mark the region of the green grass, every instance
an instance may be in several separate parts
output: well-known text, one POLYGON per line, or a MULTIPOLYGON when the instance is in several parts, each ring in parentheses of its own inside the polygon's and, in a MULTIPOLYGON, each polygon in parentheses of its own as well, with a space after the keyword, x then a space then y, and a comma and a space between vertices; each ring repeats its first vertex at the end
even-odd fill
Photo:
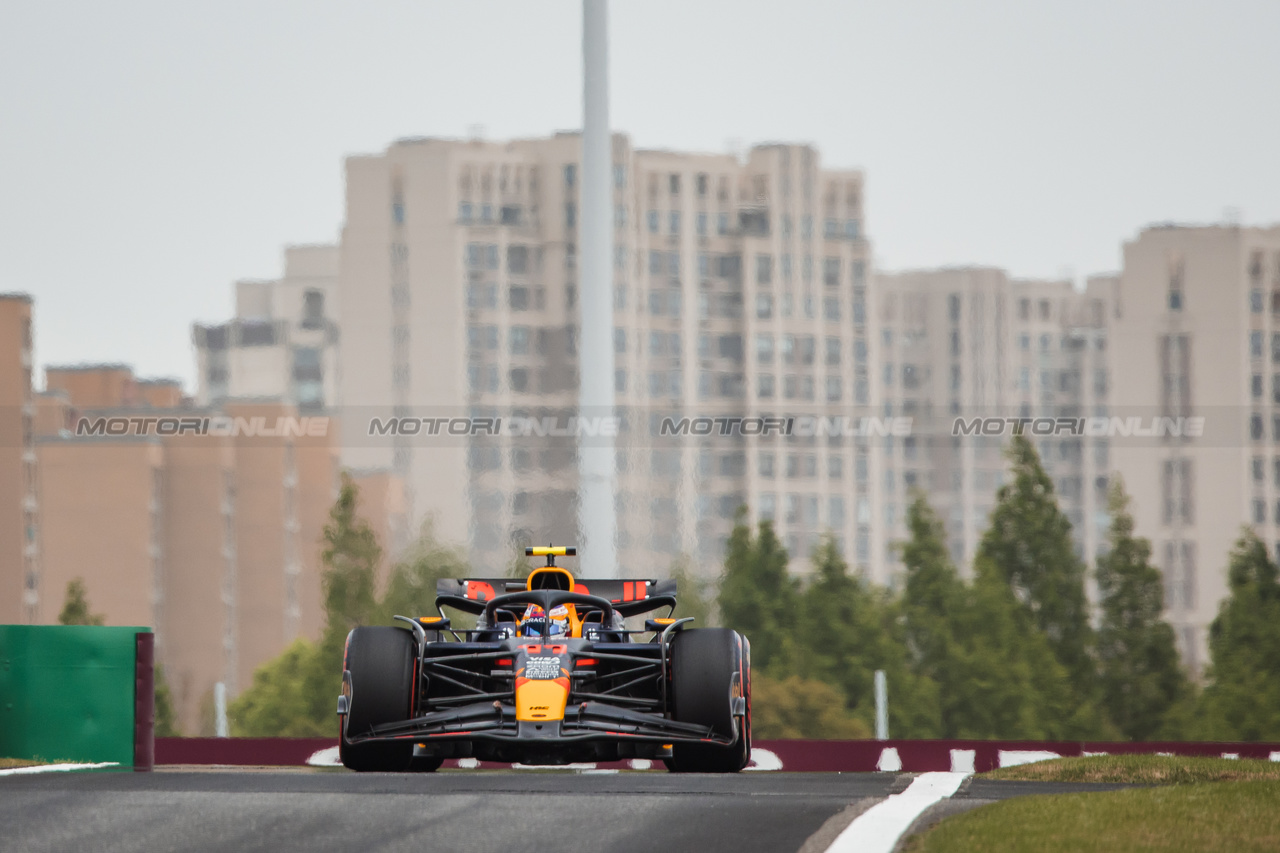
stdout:
POLYGON ((1154 787, 1081 794, 1024 796, 984 806, 943 821, 927 833, 910 838, 906 849, 915 853, 982 851, 1136 851, 1274 851, 1280 848, 1280 781, 1238 781, 1154 787))
POLYGON ((1280 781, 1280 762, 1199 757, 1180 757, 1149 755, 1111 755, 1062 758, 994 770, 980 775, 984 779, 1064 782, 1127 783, 1150 785, 1161 785, 1254 780, 1280 781))
POLYGON ((40 765, 46 762, 32 760, 8 758, 0 758, 0 770, 40 765))

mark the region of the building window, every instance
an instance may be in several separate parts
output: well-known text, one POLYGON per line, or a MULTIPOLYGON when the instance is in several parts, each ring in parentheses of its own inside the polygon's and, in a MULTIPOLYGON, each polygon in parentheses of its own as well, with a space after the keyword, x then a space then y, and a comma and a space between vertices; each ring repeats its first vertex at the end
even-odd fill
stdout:
POLYGON ((828 286, 837 286, 840 282, 840 259, 837 257, 828 257, 823 259, 823 276, 824 284, 828 286))
POLYGON ((773 309, 773 297, 768 294, 759 294, 756 298, 756 313, 758 319, 768 319, 772 317, 773 309))
POLYGON ((757 362, 760 364, 772 364, 774 356, 774 340, 772 335, 764 334, 757 334, 756 339, 756 348, 757 362))
POLYGON ((1162 412, 1165 416, 1186 416, 1190 414, 1190 340, 1188 335, 1166 335, 1160 337, 1160 360, 1162 376, 1161 398, 1162 412))
POLYGON ((772 284, 773 260, 772 255, 762 254, 756 256, 756 276, 758 284, 772 284))
POLYGON ((769 373, 760 373, 757 378, 757 396, 761 398, 773 398, 775 394, 775 378, 773 374, 769 373))
POLYGON ((529 268, 529 246, 514 244, 507 247, 507 261, 508 271, 513 274, 522 275, 527 273, 529 268))
POLYGON ((623 189, 626 185, 626 169, 624 165, 618 164, 614 164, 613 171, 614 186, 618 189, 623 189))
POLYGON ((574 187, 576 184, 576 164, 569 163, 565 165, 563 170, 565 183, 566 187, 574 187))
POLYGON ((669 216, 669 232, 674 235, 680 233, 681 217, 679 211, 670 211, 669 216))
POLYGON ((1178 260, 1174 263, 1170 272, 1168 296, 1169 311, 1181 311, 1183 307, 1183 281, 1184 269, 1182 261, 1178 260))
POLYGON ((510 330, 509 337, 510 351, 512 355, 527 355, 529 351, 529 327, 525 326, 513 326, 510 330))
POLYGON ((961 298, 959 294, 948 294, 948 316, 950 321, 954 323, 959 323, 961 312, 961 298))
POLYGON ((319 290, 307 290, 304 294, 302 327, 310 329, 320 328, 324 321, 324 308, 325 294, 319 290))
POLYGON ((1163 464, 1162 489, 1164 503, 1163 514, 1164 525, 1189 525, 1194 523, 1194 489, 1191 459, 1166 459, 1163 464))
POLYGON ((759 477, 772 480, 775 476, 775 455, 772 453, 760 453, 758 459, 758 465, 759 477))

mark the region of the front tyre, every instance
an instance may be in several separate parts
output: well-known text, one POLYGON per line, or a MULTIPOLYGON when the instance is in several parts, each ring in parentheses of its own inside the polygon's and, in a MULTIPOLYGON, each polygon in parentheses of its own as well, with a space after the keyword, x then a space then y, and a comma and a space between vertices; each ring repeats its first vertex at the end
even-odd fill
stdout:
POLYGON ((744 637, 729 629, 719 628, 681 630, 673 639, 671 653, 672 716, 678 721, 708 726, 717 735, 735 739, 729 745, 686 743, 673 744, 673 758, 665 760, 668 768, 675 772, 733 773, 742 770, 750 760, 751 741, 749 708, 750 672, 749 645, 744 637), (735 719, 734 704, 740 695, 747 712, 735 719))
POLYGON ((344 667, 351 679, 348 712, 340 727, 339 753, 344 767, 361 772, 403 772, 409 770, 435 770, 440 760, 413 759, 413 742, 349 743, 348 738, 366 735, 374 725, 407 720, 411 711, 417 643, 408 631, 390 627, 357 627, 348 636, 344 667))

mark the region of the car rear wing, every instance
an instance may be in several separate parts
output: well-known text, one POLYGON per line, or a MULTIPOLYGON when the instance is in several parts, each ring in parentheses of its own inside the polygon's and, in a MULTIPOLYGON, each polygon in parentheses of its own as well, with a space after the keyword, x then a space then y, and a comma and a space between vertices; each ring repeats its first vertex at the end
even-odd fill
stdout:
MULTIPOLYGON (((615 606, 615 610, 625 617, 648 612, 663 606, 674 606, 677 587, 675 580, 629 579, 580 579, 574 581, 573 592, 607 599, 615 606)), ((499 595, 526 590, 526 582, 509 578, 466 578, 462 579, 442 579, 437 581, 437 596, 460 603, 460 599, 482 604, 499 595)), ((482 607, 474 612, 483 612, 482 607)))

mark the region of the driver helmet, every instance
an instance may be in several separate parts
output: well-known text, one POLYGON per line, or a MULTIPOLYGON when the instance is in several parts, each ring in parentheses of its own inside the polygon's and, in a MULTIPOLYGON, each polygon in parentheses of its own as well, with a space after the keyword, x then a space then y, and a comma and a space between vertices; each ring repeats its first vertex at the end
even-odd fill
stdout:
POLYGON ((567 607, 563 605, 552 608, 549 616, 540 605, 530 604, 526 609, 520 622, 521 635, 527 637, 534 636, 545 637, 565 636, 568 632, 568 619, 569 615, 567 607))

